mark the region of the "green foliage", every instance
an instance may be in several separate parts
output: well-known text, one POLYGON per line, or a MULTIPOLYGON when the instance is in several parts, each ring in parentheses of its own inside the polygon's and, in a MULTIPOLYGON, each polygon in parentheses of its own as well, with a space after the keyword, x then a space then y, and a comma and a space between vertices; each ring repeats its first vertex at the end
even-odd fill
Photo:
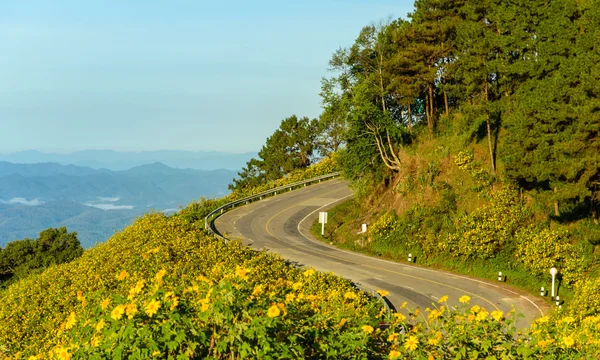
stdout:
POLYGON ((13 241, 7 244, 4 249, 0 249, 0 276, 8 283, 24 278, 33 273, 38 273, 51 266, 69 262, 82 255, 83 250, 77 238, 77 233, 74 232, 68 233, 65 227, 58 228, 60 229, 51 228, 44 230, 39 234, 39 238, 35 240, 29 239, 13 241))
MULTIPOLYGON (((277 130, 267 139, 266 143, 258 153, 259 159, 254 158, 247 162, 246 166, 238 175, 239 179, 233 179, 233 183, 229 185, 229 190, 239 190, 253 188, 267 181, 273 181, 281 178, 296 170, 306 168, 314 161, 313 154, 318 145, 317 141, 319 124, 315 119, 311 120, 306 117, 300 119, 294 115, 283 120, 277 130)), ((329 128, 324 124, 323 133, 329 128)))

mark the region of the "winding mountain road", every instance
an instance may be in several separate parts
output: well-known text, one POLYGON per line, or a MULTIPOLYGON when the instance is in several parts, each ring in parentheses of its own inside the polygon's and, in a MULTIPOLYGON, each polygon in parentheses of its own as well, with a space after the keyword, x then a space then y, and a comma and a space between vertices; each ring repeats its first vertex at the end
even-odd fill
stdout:
POLYGON ((287 260, 325 272, 332 272, 371 289, 384 289, 390 293, 387 297, 394 307, 399 308, 403 302, 407 302, 409 308, 428 308, 441 297, 445 295, 449 296, 448 305, 453 306, 459 305, 458 298, 464 295, 471 296, 471 304, 477 304, 491 311, 500 310, 506 313, 513 307, 525 316, 517 321, 517 328, 523 328, 529 326, 532 320, 542 315, 543 306, 536 304, 536 299, 518 293, 505 286, 450 273, 376 258, 336 248, 315 239, 309 229, 318 216, 319 211, 323 211, 352 196, 352 192, 344 180, 331 180, 275 196, 237 208, 224 214, 215 220, 215 227, 225 237, 231 239, 240 239, 242 243, 258 250, 262 249, 277 253, 287 260))

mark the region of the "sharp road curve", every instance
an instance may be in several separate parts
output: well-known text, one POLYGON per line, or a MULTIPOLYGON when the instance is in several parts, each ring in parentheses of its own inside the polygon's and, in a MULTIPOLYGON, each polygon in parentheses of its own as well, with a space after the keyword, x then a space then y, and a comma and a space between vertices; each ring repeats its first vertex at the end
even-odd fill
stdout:
POLYGON ((542 306, 538 305, 534 298, 522 295, 507 287, 446 272, 393 262, 339 249, 316 240, 309 231, 312 224, 318 217, 318 213, 334 206, 353 195, 347 184, 341 180, 331 180, 275 196, 237 208, 224 214, 215 221, 215 227, 224 236, 231 239, 239 239, 245 244, 257 250, 263 249, 279 254, 284 258, 301 265, 312 267, 320 271, 331 272, 374 290, 383 289, 389 292, 388 300, 398 309, 404 301, 408 303, 408 307, 424 309, 431 306, 441 297, 445 295, 449 296, 449 305, 454 306, 458 305, 458 298, 464 295, 471 296, 471 304, 477 304, 491 311, 496 310, 507 312, 513 307, 525 316, 517 321, 519 329, 528 326, 533 319, 543 315, 542 306))

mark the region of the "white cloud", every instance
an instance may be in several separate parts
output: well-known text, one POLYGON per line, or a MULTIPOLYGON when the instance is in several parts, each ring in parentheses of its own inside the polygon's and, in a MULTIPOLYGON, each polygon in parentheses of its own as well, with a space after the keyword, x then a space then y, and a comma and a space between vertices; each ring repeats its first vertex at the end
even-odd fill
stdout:
POLYGON ((98 197, 99 200, 105 202, 110 202, 110 203, 119 201, 120 199, 120 197, 98 197))
POLYGON ((18 197, 7 201, 1 200, 0 201, 1 202, 5 204, 21 204, 29 206, 37 206, 42 204, 45 202, 43 202, 36 198, 37 199, 28 200, 24 198, 18 197))
POLYGON ((130 210, 134 208, 134 206, 130 205, 119 205, 109 204, 89 203, 85 203, 86 207, 87 206, 98 208, 104 210, 130 210))

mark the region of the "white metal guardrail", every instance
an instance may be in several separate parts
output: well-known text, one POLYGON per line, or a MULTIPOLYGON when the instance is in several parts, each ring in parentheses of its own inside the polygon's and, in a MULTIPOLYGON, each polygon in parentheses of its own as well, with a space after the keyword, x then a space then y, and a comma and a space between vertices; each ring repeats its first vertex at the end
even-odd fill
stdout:
POLYGON ((213 236, 217 237, 226 242, 229 240, 220 235, 214 226, 214 220, 226 211, 230 210, 239 205, 244 205, 257 200, 262 200, 265 196, 275 195, 279 192, 289 191, 296 187, 306 186, 312 183, 319 182, 340 176, 340 172, 336 172, 324 175, 323 175, 309 179, 296 182, 279 187, 268 190, 261 193, 230 202, 219 207, 209 213, 205 218, 205 227, 213 236))
MULTIPOLYGON (((239 205, 244 205, 257 200, 262 200, 264 197, 291 190, 294 188, 307 186, 307 185, 331 179, 340 176, 340 171, 296 182, 286 185, 268 190, 261 193, 227 203, 211 211, 205 218, 205 227, 209 233, 225 242, 229 241, 218 232, 214 226, 214 220, 225 212, 234 208, 239 205)), ((376 298, 383 304, 386 310, 388 321, 390 320, 391 314, 391 310, 386 300, 379 294, 375 291, 367 288, 358 284, 355 284, 358 288, 376 298)))

